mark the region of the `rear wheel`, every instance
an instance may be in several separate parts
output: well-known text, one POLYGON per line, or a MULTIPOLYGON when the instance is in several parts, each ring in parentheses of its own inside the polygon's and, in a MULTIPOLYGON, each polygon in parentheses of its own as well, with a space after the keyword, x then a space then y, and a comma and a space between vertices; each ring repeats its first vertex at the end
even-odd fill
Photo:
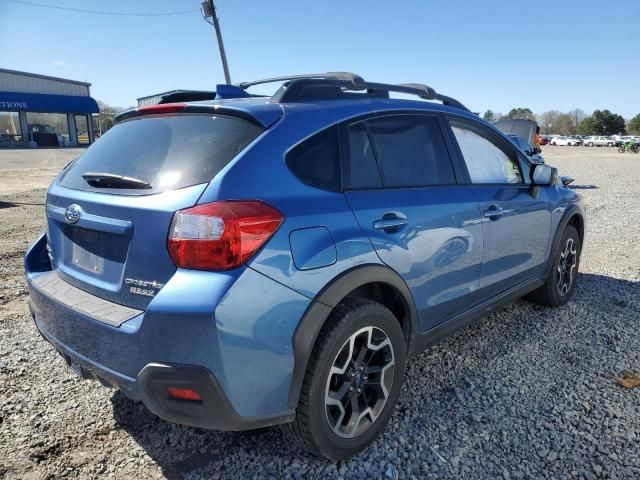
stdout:
POLYGON ((569 224, 565 229, 560 242, 554 253, 553 264, 551 269, 544 284, 540 287, 530 294, 530 299, 542 305, 556 307, 562 306, 568 302, 575 292, 577 278, 578 274, 581 249, 581 244, 579 235, 576 229, 569 224))
POLYGON ((624 153, 625 151, 625 147, 622 147, 622 146, 618 148, 618 152, 620 153, 624 153))
POLYGON ((590 147, 593 147, 594 145, 593 141, 592 143, 591 141, 589 144, 590 147))
POLYGON ((392 413, 399 395, 405 370, 405 344, 402 330, 396 318, 386 307, 377 303, 359 299, 349 299, 336 308, 322 329, 309 359, 294 422, 282 426, 286 435, 315 454, 336 461, 349 457, 366 448, 384 429, 392 413))

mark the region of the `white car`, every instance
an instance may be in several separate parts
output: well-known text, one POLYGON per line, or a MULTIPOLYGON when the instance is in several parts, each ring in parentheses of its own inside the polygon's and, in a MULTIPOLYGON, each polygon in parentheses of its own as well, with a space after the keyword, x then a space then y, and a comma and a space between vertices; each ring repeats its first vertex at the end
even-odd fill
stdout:
POLYGON ((576 146, 580 144, 581 143, 579 140, 572 138, 564 136, 558 136, 551 139, 551 145, 570 146, 576 146))
POLYGON ((584 145, 593 147, 594 146, 607 146, 612 147, 615 145, 615 141, 605 136, 592 136, 584 139, 584 145))

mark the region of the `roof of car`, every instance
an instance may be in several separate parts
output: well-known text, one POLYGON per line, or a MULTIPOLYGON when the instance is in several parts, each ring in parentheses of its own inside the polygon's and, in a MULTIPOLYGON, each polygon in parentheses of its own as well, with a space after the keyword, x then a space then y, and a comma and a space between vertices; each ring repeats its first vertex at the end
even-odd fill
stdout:
POLYGON ((479 120, 478 116, 471 113, 462 103, 451 97, 439 93, 429 86, 420 83, 388 84, 366 81, 358 75, 347 72, 326 72, 328 73, 296 75, 259 80, 232 85, 226 84, 218 85, 215 91, 196 91, 176 90, 162 97, 158 105, 147 106, 119 114, 117 121, 136 116, 178 110, 197 111, 214 111, 243 117, 266 128, 288 113, 295 115, 311 112, 310 123, 322 123, 329 125, 351 117, 377 112, 406 110, 444 112, 479 120), (255 96, 246 90, 252 86, 282 81, 280 88, 271 96, 255 96), (414 99, 390 98, 390 92, 412 95, 414 99))
MULTIPOLYGON (((283 103, 275 102, 269 97, 250 97, 190 102, 186 102, 186 110, 212 111, 224 114, 239 116, 257 123, 266 128, 274 124, 279 118, 288 113, 297 114, 311 113, 315 115, 321 114, 322 121, 328 125, 350 118, 375 112, 396 111, 426 111, 447 113, 478 120, 482 120, 478 116, 468 111, 428 101, 397 98, 374 98, 329 100, 283 103)), ((124 112, 117 117, 118 121, 135 116, 154 113, 153 106, 124 112)), ((172 104, 163 104, 167 107, 172 104)))

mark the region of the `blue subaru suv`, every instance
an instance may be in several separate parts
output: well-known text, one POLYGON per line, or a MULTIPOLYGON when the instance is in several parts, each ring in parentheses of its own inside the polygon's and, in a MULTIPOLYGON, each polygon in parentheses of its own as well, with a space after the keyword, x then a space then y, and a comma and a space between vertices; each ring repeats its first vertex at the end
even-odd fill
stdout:
POLYGON ((238 430, 281 424, 288 437, 317 454, 337 461, 363 450, 385 428, 399 396, 407 359, 472 321, 525 294, 541 304, 558 307, 566 303, 575 292, 585 219, 579 195, 562 184, 553 167, 532 163, 506 136, 456 101, 422 84, 393 85, 368 82, 356 75, 341 72, 275 78, 235 85, 219 85, 216 92, 177 91, 165 96, 159 104, 123 112, 113 128, 58 174, 48 190, 46 201, 47 230, 25 254, 30 309, 39 332, 78 374, 118 389, 167 421, 211 429, 238 430), (267 97, 249 94, 249 86, 280 81, 276 94, 267 97), (390 92, 405 94, 403 98, 390 98, 390 92))

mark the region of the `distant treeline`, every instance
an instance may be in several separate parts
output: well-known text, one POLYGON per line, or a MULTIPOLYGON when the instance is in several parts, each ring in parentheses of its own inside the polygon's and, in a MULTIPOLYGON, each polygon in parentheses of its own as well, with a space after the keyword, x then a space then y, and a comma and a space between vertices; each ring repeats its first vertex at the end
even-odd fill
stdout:
POLYGON ((511 109, 507 115, 487 110, 482 117, 489 122, 493 122, 503 119, 520 119, 535 120, 540 127, 542 134, 550 134, 571 135, 575 134, 586 135, 602 135, 631 134, 636 135, 640 134, 640 113, 627 121, 620 115, 607 110, 596 110, 590 115, 579 109, 568 112, 563 112, 556 110, 550 110, 536 115, 528 108, 519 107, 511 109))

